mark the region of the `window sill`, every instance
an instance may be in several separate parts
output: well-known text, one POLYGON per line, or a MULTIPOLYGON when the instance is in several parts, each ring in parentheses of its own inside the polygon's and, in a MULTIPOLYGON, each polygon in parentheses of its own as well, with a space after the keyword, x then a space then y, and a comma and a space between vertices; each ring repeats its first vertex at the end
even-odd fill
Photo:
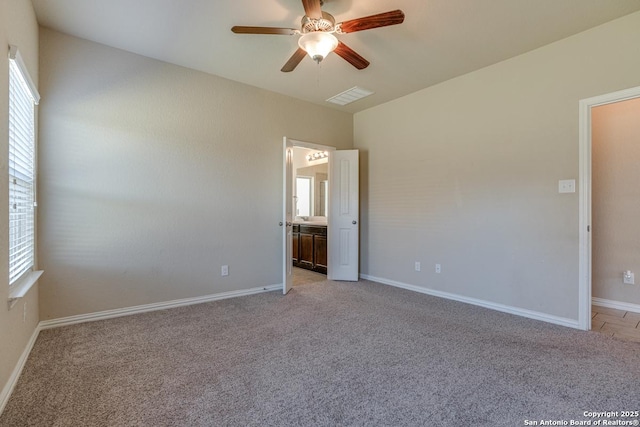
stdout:
POLYGON ((20 298, 24 297, 31 288, 38 280, 43 273, 43 269, 38 271, 32 271, 19 281, 11 286, 9 292, 9 296, 8 300, 9 308, 12 308, 15 304, 20 298))

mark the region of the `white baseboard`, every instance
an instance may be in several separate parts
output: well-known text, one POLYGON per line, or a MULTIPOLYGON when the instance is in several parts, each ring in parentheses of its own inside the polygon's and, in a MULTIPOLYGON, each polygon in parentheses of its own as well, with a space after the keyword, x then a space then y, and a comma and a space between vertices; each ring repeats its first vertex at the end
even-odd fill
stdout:
POLYGON ((78 315, 48 320, 40 321, 39 328, 42 330, 81 323, 102 320, 153 311, 179 307, 215 301, 225 299, 249 295, 282 289, 282 284, 279 284, 242 290, 225 292, 197 297, 176 300, 135 306, 78 315))
MULTIPOLYGON (((159 310, 203 303, 282 289, 282 284, 272 285, 244 290, 226 292, 204 296, 136 306, 42 321, 37 326, 7 383, 0 394, 0 414, 1 414, 15 386, 40 331, 63 326, 136 314, 159 310)), ((408 284, 377 277, 361 274, 362 279, 438 297, 457 301, 537 320, 579 329, 578 320, 563 318, 529 310, 499 304, 477 299, 408 284)), ((600 306, 623 309, 627 311, 640 312, 640 305, 621 303, 597 298, 593 298, 593 303, 600 306)))
POLYGON ((616 309, 637 313, 640 313, 640 305, 631 303, 622 302, 600 298, 592 297, 592 304, 597 306, 616 309))
POLYGON ((266 292, 282 289, 282 284, 278 284, 236 291, 232 291, 198 297, 182 299, 158 303, 149 304, 85 314, 43 321, 39 322, 20 358, 9 379, 0 393, 0 415, 2 413, 16 384, 31 351, 41 330, 49 329, 63 326, 130 315, 152 311, 191 305, 266 292))
POLYGON ((33 333, 9 378, 9 379, 0 393, 0 413, 1 415, 17 383, 19 377, 23 369, 40 331, 39 325, 38 327, 37 325, 33 333))
POLYGON ((412 291, 447 299, 457 301, 474 305, 531 319, 538 320, 563 326, 580 329, 578 320, 560 317, 525 309, 505 305, 451 293, 436 290, 377 277, 362 274, 359 276, 363 279, 412 291))

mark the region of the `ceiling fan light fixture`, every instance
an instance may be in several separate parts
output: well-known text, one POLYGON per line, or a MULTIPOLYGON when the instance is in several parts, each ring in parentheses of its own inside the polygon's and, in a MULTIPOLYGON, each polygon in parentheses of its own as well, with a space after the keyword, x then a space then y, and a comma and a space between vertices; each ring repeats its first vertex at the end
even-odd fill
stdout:
POLYGON ((305 50, 310 57, 317 63, 319 63, 331 52, 338 46, 338 39, 332 34, 327 32, 317 31, 308 33, 302 35, 298 41, 299 47, 305 50))

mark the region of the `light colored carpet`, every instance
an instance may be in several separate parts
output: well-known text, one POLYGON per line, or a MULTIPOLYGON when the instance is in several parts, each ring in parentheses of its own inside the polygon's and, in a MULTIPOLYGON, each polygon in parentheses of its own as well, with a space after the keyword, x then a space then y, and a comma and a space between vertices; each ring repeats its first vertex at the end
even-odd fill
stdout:
POLYGON ((294 288, 287 297, 274 292, 42 331, 10 401, 0 419, 1 426, 422 426, 523 426, 525 420, 584 420, 583 411, 638 410, 640 391, 640 345, 592 333, 578 331, 368 282, 348 283, 326 281, 294 288))

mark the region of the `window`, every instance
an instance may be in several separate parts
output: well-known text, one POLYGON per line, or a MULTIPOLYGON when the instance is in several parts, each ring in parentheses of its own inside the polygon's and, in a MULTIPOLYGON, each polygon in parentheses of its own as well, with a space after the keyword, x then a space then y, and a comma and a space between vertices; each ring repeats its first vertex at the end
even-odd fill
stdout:
POLYGON ((297 207, 296 215, 299 216, 306 217, 311 216, 312 192, 312 177, 296 177, 296 184, 297 207))
POLYGON ((9 282, 12 286, 34 268, 34 256, 35 226, 34 222, 35 192, 35 106, 39 101, 39 96, 16 47, 10 45, 9 60, 9 153, 8 157, 9 169, 9 282))

